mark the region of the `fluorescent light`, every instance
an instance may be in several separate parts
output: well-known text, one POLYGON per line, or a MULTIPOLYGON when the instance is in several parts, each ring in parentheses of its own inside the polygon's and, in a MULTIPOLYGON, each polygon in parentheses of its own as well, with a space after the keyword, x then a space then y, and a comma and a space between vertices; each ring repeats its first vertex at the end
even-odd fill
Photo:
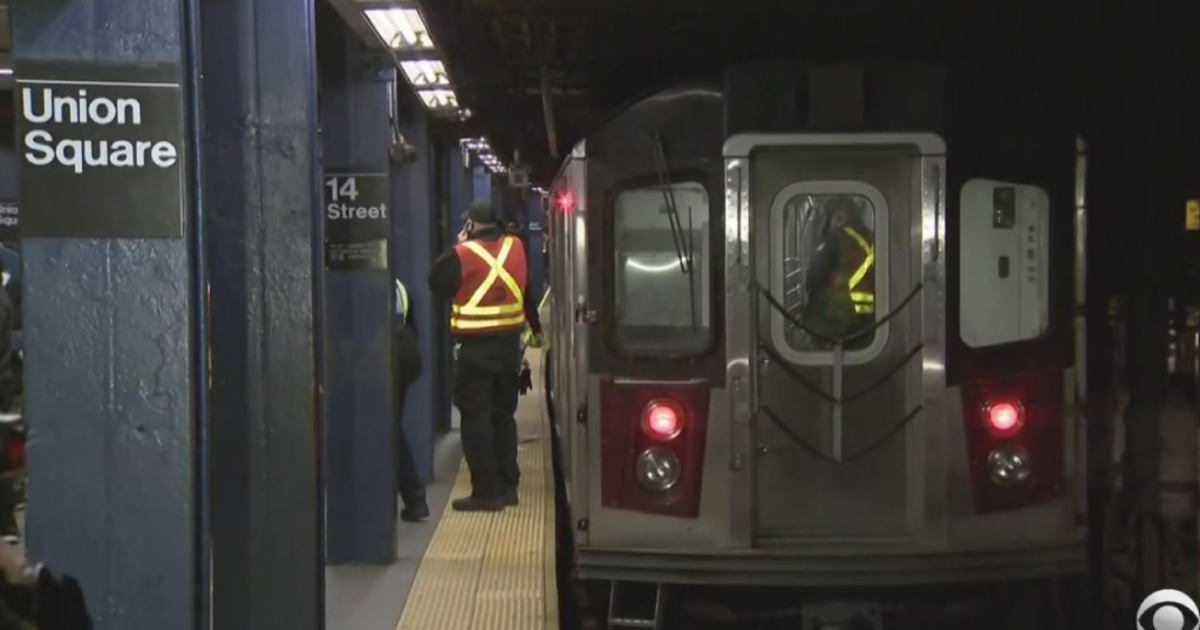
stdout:
POLYGON ((428 29, 419 11, 414 8, 389 8, 385 9, 364 9, 364 14, 376 32, 384 42, 395 50, 433 50, 435 46, 428 29))
POLYGON ((443 62, 435 60, 409 60, 400 62, 402 71, 410 84, 416 88, 439 87, 450 87, 451 82, 444 66, 443 62))
POLYGON ((455 93, 452 89, 447 89, 440 88, 436 89, 420 89, 416 91, 418 95, 427 108, 433 110, 456 109, 458 105, 457 97, 455 93))
POLYGON ((9 68, 0 68, 0 76, 10 76, 14 74, 14 73, 13 69, 9 68))
POLYGON ((488 144, 483 138, 462 138, 460 141, 460 145, 464 150, 480 152, 490 151, 488 144))

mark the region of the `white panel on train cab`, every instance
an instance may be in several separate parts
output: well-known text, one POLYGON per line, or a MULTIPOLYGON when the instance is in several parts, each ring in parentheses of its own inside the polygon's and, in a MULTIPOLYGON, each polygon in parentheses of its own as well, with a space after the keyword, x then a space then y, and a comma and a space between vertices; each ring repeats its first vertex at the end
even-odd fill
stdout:
POLYGON ((961 188, 959 217, 960 259, 960 328, 963 341, 974 349, 1039 337, 1047 330, 1049 319, 1048 231, 1049 198, 1046 191, 1034 186, 974 178, 961 188))

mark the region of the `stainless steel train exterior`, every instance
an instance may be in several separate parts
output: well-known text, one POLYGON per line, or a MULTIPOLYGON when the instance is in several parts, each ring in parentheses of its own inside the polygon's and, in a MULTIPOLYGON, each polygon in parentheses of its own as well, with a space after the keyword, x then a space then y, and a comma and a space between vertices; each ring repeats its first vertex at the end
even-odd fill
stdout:
POLYGON ((775 62, 730 70, 721 81, 664 91, 628 107, 575 146, 557 177, 548 202, 550 406, 562 459, 578 578, 608 582, 826 587, 908 587, 1080 576, 1086 569, 1084 423, 1078 402, 1083 387, 1083 330, 1084 148, 1058 103, 1011 78, 944 66, 861 64, 829 67, 775 62), (855 316, 867 332, 841 341, 819 328, 810 270, 835 198, 853 201, 854 225, 869 241, 874 308, 855 316))

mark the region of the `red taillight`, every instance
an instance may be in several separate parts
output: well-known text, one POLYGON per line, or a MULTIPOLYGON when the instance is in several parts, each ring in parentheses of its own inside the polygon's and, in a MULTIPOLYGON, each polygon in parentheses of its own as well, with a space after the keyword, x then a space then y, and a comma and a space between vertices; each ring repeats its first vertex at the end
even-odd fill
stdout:
POLYGON ((1062 498, 1066 481, 1064 464, 1065 436, 1063 371, 1049 371, 1001 379, 968 383, 961 387, 963 417, 973 499, 977 513, 984 514, 1023 508, 1062 498))
POLYGON ((645 407, 642 413, 642 428, 648 436, 656 440, 665 441, 673 439, 682 432, 682 410, 673 402, 662 400, 653 400, 645 407))
POLYGON ((710 386, 704 381, 654 383, 605 379, 600 382, 600 407, 601 503, 604 507, 686 518, 699 516, 710 386))
POLYGON ((574 206, 574 197, 572 191, 564 191, 557 196, 556 201, 556 205, 561 212, 566 213, 571 211, 574 206))
POLYGON ((986 406, 986 420, 989 431, 1000 438, 1016 434, 1024 424, 1024 412, 1019 402, 1000 401, 991 403, 986 406))

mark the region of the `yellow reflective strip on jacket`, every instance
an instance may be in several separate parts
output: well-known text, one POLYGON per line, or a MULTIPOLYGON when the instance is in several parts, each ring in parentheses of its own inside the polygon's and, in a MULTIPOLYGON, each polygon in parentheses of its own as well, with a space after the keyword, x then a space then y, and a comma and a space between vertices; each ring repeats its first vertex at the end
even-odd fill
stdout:
POLYGON ((399 312, 399 315, 402 320, 406 320, 409 308, 409 301, 407 291, 402 282, 398 278, 394 281, 396 293, 397 308, 399 312))
POLYGON ((472 330, 503 327, 519 325, 525 322, 523 315, 519 316, 500 319, 472 319, 466 320, 455 318, 451 318, 450 323, 452 329, 465 330, 472 330))
POLYGON ((523 304, 509 304, 507 305, 479 307, 460 307, 456 305, 452 305, 452 313, 457 314, 486 316, 493 315, 500 315, 523 312, 523 304))
POLYGON ((847 227, 843 231, 861 247, 865 254, 865 258, 848 281, 848 289, 853 292, 862 281, 870 270, 874 261, 874 254, 873 247, 859 234, 851 228, 847 227))
POLYGON ((489 274, 472 295, 468 302, 453 312, 468 316, 488 316, 508 313, 523 312, 523 296, 518 284, 503 266, 512 250, 514 239, 510 237, 505 237, 498 256, 494 257, 475 241, 468 241, 463 244, 490 266, 489 274), (478 305, 498 280, 505 284, 514 297, 514 303, 504 305, 480 307, 478 305))
POLYGON ((873 304, 868 304, 854 303, 853 306, 854 312, 861 315, 870 314, 874 314, 875 309, 873 304))

